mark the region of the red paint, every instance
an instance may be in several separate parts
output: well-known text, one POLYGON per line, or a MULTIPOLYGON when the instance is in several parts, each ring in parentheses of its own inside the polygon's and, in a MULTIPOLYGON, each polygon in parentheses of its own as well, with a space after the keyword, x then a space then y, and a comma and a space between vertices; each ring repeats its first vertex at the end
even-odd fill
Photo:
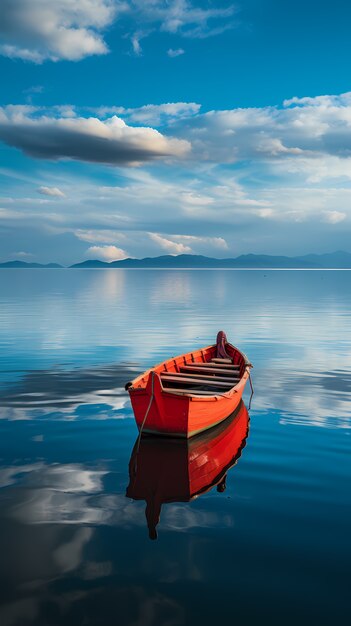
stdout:
POLYGON ((189 363, 201 363, 208 362, 216 356, 217 347, 214 345, 170 359, 150 369, 133 380, 128 389, 138 428, 140 429, 148 409, 153 394, 153 398, 143 428, 143 432, 189 438, 219 423, 228 417, 239 405, 249 374, 251 365, 244 354, 232 345, 226 342, 225 348, 228 355, 233 359, 233 363, 239 365, 240 380, 228 391, 201 396, 188 393, 181 395, 176 394, 174 390, 164 388, 159 375, 163 372, 179 372, 179 367, 189 363), (152 374, 154 371, 153 391, 152 395, 152 374))

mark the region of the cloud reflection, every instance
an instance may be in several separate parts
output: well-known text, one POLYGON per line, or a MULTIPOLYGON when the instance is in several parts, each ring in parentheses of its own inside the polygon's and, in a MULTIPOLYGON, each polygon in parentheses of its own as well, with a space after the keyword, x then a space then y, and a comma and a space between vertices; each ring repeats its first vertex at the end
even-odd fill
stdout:
POLYGON ((128 397, 124 389, 125 381, 135 377, 139 369, 131 366, 117 365, 105 365, 92 368, 77 368, 73 370, 60 369, 34 370, 26 372, 22 379, 11 385, 0 388, 0 419, 32 419, 38 417, 49 417, 54 413, 54 418, 71 419, 78 419, 81 415, 78 410, 81 406, 86 405, 90 406, 90 411, 83 413, 86 420, 90 415, 95 418, 124 417, 118 413, 128 405, 128 397))
POLYGON ((271 368, 256 372, 255 384, 256 390, 253 402, 253 410, 274 410, 279 411, 281 424, 289 423, 337 429, 341 428, 346 429, 351 427, 350 399, 351 389, 351 373, 345 370, 336 370, 313 372, 293 369, 278 370, 271 368))
MULTIPOLYGON (((104 492, 103 478, 110 472, 103 469, 89 469, 80 464, 47 464, 43 462, 0 468, 0 487, 13 489, 8 504, 3 504, 3 515, 24 525, 49 524, 109 525, 129 529, 135 527, 144 527, 145 523, 142 504, 126 499, 124 495, 104 492)), ((221 517, 215 512, 193 508, 179 504, 173 504, 168 506, 163 519, 163 528, 174 531, 182 531, 197 527, 228 527, 232 525, 232 518, 221 517)))

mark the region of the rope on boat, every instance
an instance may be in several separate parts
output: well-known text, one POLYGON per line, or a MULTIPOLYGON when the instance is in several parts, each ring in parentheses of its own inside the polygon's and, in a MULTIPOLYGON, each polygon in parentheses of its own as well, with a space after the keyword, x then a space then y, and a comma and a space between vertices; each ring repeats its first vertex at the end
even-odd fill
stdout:
POLYGON ((133 470, 133 479, 136 479, 137 469, 137 462, 140 445, 142 433, 145 423, 151 407, 153 399, 154 399, 154 377, 155 373, 153 370, 151 373, 151 395, 148 407, 146 411, 145 415, 140 428, 136 446, 135 458, 133 470))
POLYGON ((249 380, 251 389, 251 393, 249 403, 248 410, 252 409, 251 408, 251 404, 252 398, 254 394, 254 390, 250 371, 249 372, 249 380))
POLYGON ((154 381, 155 373, 153 370, 151 373, 151 395, 148 407, 146 411, 145 415, 140 428, 139 433, 137 444, 136 454, 138 454, 143 429, 148 415, 154 398, 154 381))

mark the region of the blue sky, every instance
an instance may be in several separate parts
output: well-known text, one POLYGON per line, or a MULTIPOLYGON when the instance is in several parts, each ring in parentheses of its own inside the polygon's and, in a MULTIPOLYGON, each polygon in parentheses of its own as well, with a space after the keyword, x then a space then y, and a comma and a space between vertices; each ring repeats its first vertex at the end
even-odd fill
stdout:
POLYGON ((208 2, 192 0, 59 0, 51 4, 44 0, 1 0, 0 25, 0 70, 2 78, 0 116, 0 260, 18 259, 67 264, 89 258, 113 259, 163 254, 199 253, 223 258, 249 252, 291 255, 345 249, 350 251, 351 193, 351 95, 349 34, 351 7, 348 2, 253 0, 208 2))

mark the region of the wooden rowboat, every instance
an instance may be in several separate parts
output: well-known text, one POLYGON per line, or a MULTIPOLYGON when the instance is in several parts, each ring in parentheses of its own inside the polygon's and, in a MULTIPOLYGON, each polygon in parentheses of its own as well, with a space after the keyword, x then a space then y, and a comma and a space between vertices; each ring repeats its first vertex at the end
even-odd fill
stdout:
POLYGON ((227 341, 224 332, 219 331, 216 344, 172 358, 153 367, 125 385, 131 399, 137 425, 142 432, 163 435, 189 438, 218 424, 229 416, 239 405, 252 365, 244 354, 227 341))
POLYGON ((157 538, 156 528, 160 518, 162 505, 167 503, 188 502, 209 491, 216 486, 219 493, 223 492, 226 487, 227 472, 236 464, 246 444, 249 425, 249 414, 242 401, 234 413, 216 427, 189 440, 169 438, 165 439, 148 435, 138 437, 132 452, 129 465, 129 484, 125 495, 135 500, 145 500, 146 504, 145 514, 151 540, 157 538))

